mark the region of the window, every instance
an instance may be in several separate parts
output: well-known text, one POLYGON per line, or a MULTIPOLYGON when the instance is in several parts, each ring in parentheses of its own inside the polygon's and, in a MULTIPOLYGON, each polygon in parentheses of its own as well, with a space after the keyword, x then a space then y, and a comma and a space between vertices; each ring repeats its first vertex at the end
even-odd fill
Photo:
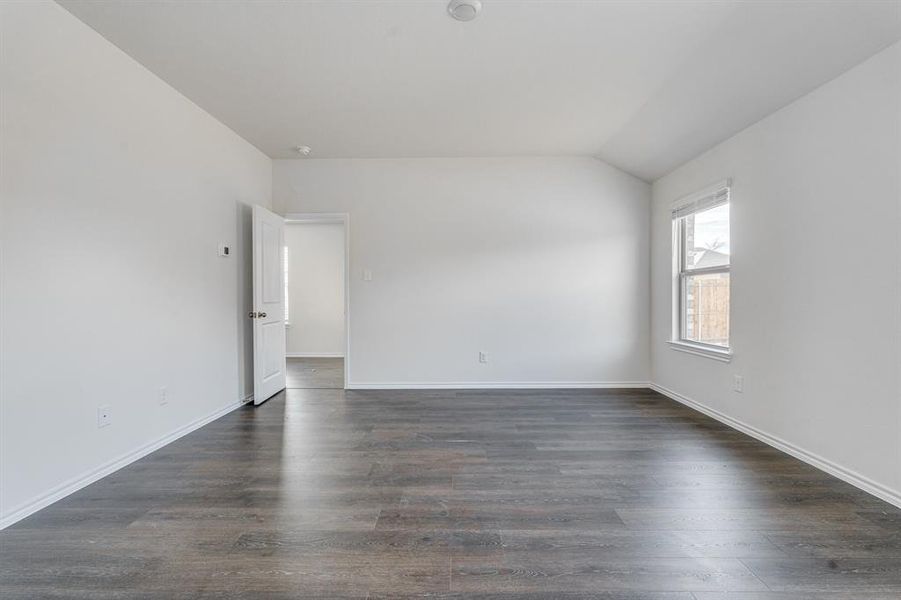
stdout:
POLYGON ((721 352, 729 351, 730 313, 730 188, 728 182, 723 182, 703 191, 678 200, 673 206, 673 222, 675 258, 674 297, 677 303, 677 320, 673 341, 721 352))
POLYGON ((283 251, 283 263, 284 297, 284 320, 286 325, 289 324, 289 251, 288 246, 284 246, 283 251))

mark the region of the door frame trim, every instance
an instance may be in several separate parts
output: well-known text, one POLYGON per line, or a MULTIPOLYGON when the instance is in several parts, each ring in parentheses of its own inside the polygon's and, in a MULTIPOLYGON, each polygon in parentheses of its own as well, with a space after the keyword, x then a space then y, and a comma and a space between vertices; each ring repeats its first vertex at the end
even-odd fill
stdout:
POLYGON ((344 368, 344 380, 343 385, 344 389, 348 389, 351 350, 350 305, 350 213, 288 213, 284 215, 286 227, 295 224, 342 224, 344 228, 344 327, 345 331, 344 368))

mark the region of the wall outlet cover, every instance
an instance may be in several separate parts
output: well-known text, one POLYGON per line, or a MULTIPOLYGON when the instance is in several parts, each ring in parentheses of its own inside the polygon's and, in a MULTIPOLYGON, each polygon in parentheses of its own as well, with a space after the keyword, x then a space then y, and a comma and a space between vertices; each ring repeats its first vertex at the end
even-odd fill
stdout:
POLYGON ((97 422, 98 428, 106 427, 111 424, 112 420, 111 409, 113 408, 109 405, 102 405, 97 408, 97 422))

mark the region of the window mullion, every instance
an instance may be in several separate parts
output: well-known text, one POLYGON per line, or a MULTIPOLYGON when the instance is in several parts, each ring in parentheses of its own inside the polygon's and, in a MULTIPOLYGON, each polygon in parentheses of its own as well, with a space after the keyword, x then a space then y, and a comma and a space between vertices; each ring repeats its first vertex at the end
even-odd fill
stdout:
POLYGON ((682 274, 691 275, 703 275, 707 274, 728 273, 731 265, 722 265, 720 266, 706 267, 694 269, 686 269, 682 274))
POLYGON ((684 272, 679 275, 679 339, 683 340, 686 339, 687 304, 686 303, 686 281, 687 277, 684 272))

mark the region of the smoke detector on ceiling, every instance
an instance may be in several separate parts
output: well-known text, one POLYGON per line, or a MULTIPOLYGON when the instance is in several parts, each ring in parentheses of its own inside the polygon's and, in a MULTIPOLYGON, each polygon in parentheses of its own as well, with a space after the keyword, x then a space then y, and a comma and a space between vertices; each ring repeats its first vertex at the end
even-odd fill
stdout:
POLYGON ((305 157, 309 156, 311 152, 311 147, 304 145, 300 145, 293 148, 296 153, 301 156, 305 157))
POLYGON ((469 21, 474 20, 481 10, 482 5, 480 0, 451 0, 448 6, 448 13, 455 19, 459 21, 469 21))

